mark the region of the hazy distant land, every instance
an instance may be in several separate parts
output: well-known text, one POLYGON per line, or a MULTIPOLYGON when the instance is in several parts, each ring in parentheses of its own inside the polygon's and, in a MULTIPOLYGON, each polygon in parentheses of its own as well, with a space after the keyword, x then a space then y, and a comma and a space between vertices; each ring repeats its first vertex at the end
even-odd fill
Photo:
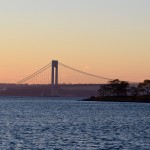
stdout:
MULTIPOLYGON (((47 85, 42 84, 32 85, 24 84, 20 85, 16 84, 0 84, 0 96, 39 96, 50 97, 51 95, 51 85, 47 84, 47 85)), ((90 97, 92 95, 96 96, 98 92, 97 92, 100 86, 99 84, 62 84, 61 86, 61 83, 58 87, 58 96, 77 97, 90 97)))

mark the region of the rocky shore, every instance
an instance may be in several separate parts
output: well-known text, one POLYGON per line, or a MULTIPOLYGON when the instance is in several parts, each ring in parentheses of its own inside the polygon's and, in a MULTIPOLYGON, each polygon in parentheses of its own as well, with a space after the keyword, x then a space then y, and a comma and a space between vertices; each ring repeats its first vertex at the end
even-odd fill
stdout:
POLYGON ((131 102, 146 103, 150 103, 150 96, 146 96, 148 95, 144 96, 103 96, 95 97, 93 96, 89 98, 85 99, 82 100, 84 101, 96 101, 111 102, 131 102))

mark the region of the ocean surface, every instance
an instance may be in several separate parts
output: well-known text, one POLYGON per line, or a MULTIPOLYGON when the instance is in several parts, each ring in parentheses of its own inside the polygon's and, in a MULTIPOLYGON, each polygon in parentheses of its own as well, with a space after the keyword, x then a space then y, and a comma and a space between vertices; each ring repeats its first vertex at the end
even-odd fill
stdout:
POLYGON ((150 104, 140 103, 98 102, 94 102, 78 101, 82 98, 36 98, 27 97, 29 98, 13 97, 0 97, 0 150, 150 150, 150 104))

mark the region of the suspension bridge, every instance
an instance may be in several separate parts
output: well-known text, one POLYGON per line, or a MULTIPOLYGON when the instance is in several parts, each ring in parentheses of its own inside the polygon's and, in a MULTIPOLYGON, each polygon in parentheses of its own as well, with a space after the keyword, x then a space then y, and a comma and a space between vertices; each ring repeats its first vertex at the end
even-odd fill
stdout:
POLYGON ((17 82, 17 85, 23 86, 24 85, 37 86, 45 86, 49 87, 49 95, 52 96, 60 96, 66 89, 69 90, 68 93, 72 90, 71 89, 75 92, 85 92, 85 93, 89 92, 90 95, 90 89, 97 91, 100 85, 106 83, 112 79, 100 76, 83 71, 69 66, 62 63, 57 60, 52 60, 52 62, 46 65, 30 75, 17 82))

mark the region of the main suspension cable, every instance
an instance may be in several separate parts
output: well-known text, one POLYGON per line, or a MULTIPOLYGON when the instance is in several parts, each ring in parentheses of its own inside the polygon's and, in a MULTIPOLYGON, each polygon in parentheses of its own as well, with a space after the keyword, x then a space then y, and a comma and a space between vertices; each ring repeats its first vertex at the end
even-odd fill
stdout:
POLYGON ((59 65, 61 65, 63 67, 67 68, 76 72, 90 76, 102 79, 112 81, 110 80, 114 80, 109 78, 99 76, 97 75, 91 74, 77 69, 71 67, 60 62, 59 61, 59 65))
POLYGON ((17 84, 21 84, 27 81, 36 76, 47 69, 51 66, 51 63, 48 64, 37 71, 25 78, 17 82, 17 84))

